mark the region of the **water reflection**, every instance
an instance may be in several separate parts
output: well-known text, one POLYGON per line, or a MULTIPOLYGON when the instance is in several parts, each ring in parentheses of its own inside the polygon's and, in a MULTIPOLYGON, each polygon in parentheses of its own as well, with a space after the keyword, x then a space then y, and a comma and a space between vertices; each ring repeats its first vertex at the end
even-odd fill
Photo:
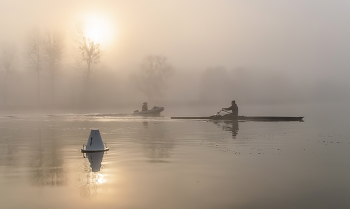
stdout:
POLYGON ((81 196, 86 198, 90 198, 99 194, 103 191, 103 187, 101 187, 102 184, 106 182, 105 175, 101 170, 103 155, 104 157, 104 152, 93 152, 89 153, 84 153, 83 156, 84 158, 88 158, 90 164, 90 168, 88 169, 84 169, 84 173, 80 176, 80 194, 81 196))
MULTIPOLYGON (((18 152, 18 148, 19 146, 15 144, 14 140, 9 139, 5 139, 5 141, 6 145, 4 149, 1 149, 1 155, 5 156, 2 159, 1 157, 0 166, 6 166, 6 169, 4 169, 4 173, 8 174, 12 174, 17 173, 18 162, 18 158, 16 158, 16 153, 18 152)), ((7 175, 5 176, 12 177, 12 175, 11 175, 7 175)))
POLYGON ((144 128, 148 128, 148 121, 143 121, 143 126, 144 128))
POLYGON ((230 121, 213 121, 216 125, 222 128, 222 130, 227 131, 232 133, 232 138, 235 139, 236 139, 237 133, 238 135, 239 125, 238 120, 234 120, 230 121))
POLYGON ((100 171, 102 161, 104 154, 104 152, 92 152, 90 153, 86 153, 86 157, 85 155, 84 157, 88 158, 90 163, 90 167, 92 168, 92 172, 96 172, 100 171))
POLYGON ((42 135, 42 129, 38 127, 37 143, 33 143, 36 147, 35 152, 31 161, 31 173, 30 178, 33 185, 38 186, 61 186, 66 184, 66 177, 64 169, 62 152, 59 148, 55 135, 55 131, 50 130, 49 135, 54 137, 48 137, 43 144, 42 135), (51 141, 48 139, 52 139, 51 141))
POLYGON ((149 162, 154 163, 164 163, 169 162, 165 159, 170 158, 170 150, 174 147, 173 142, 168 136, 167 138, 165 124, 161 122, 151 122, 145 121, 142 123, 144 128, 140 134, 140 142, 142 143, 144 151, 147 157, 150 159, 149 162))

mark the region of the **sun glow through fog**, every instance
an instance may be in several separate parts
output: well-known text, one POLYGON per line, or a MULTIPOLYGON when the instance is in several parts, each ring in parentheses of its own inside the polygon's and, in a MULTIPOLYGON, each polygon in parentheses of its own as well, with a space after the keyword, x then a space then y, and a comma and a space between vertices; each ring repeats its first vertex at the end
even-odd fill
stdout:
POLYGON ((90 39, 97 43, 99 43, 102 45, 106 45, 110 43, 113 39, 115 34, 113 25, 109 20, 109 19, 104 16, 94 14, 96 15, 89 15, 85 16, 84 21, 85 28, 87 36, 90 39))

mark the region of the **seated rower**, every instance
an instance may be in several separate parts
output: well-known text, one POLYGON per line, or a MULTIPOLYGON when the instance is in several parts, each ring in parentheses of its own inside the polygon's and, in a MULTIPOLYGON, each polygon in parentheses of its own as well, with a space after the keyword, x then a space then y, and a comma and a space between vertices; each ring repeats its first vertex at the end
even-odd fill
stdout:
POLYGON ((221 109, 227 111, 231 110, 232 112, 231 114, 234 116, 238 116, 238 107, 236 103, 235 104, 235 100, 234 99, 231 103, 231 106, 227 108, 223 108, 221 109))

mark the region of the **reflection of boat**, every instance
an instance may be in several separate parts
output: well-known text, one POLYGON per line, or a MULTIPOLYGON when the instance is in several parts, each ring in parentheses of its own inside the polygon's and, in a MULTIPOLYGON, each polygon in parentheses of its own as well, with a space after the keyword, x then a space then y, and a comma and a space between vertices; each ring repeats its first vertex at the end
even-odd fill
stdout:
POLYGON ((146 111, 141 111, 135 110, 133 114, 133 115, 142 116, 156 116, 160 115, 161 112, 164 111, 164 107, 161 107, 155 106, 151 109, 146 111))
POLYGON ((303 121, 303 117, 302 116, 298 117, 280 116, 233 116, 229 114, 225 114, 227 115, 215 115, 207 117, 171 117, 171 119, 190 119, 217 120, 234 120, 253 121, 276 121, 274 122, 283 121, 297 121, 301 122, 303 121))
POLYGON ((231 132, 232 134, 232 138, 235 139, 236 139, 237 133, 238 135, 239 125, 238 120, 213 120, 213 123, 217 125, 222 128, 222 130, 231 132))
POLYGON ((105 152, 88 152, 90 153, 86 153, 86 157, 88 158, 90 163, 90 167, 92 168, 92 172, 96 172, 100 171, 102 161, 104 153, 105 152))

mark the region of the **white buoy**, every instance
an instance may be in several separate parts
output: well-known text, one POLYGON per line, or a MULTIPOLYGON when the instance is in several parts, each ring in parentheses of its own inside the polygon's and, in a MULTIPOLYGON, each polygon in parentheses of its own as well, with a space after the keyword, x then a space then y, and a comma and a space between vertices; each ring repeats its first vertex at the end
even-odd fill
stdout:
POLYGON ((83 149, 80 150, 83 152, 93 152, 108 151, 109 149, 109 148, 105 146, 102 140, 100 133, 98 129, 94 129, 92 130, 91 130, 87 143, 84 148, 84 144, 83 146, 83 149))

